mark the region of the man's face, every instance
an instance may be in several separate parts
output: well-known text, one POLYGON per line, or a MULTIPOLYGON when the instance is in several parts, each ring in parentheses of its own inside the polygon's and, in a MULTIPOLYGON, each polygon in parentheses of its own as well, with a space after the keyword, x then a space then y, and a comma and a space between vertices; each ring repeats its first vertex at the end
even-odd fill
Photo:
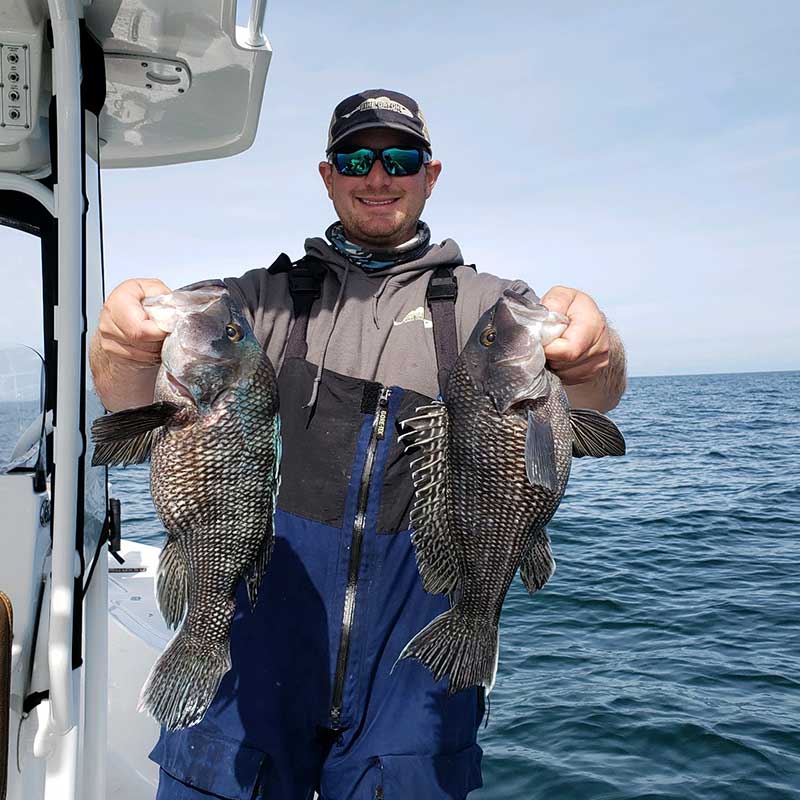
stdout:
MULTIPOLYGON (((413 237, 426 200, 430 196, 441 169, 441 163, 436 160, 429 161, 416 175, 397 177, 389 176, 378 158, 366 176, 360 177, 340 175, 329 162, 320 162, 319 170, 348 239, 357 244, 378 249, 386 249, 399 245, 413 237)), ((369 129, 355 133, 338 148, 342 152, 352 151, 361 147, 380 149, 394 146, 415 148, 419 144, 412 138, 400 132, 385 129, 369 129)))

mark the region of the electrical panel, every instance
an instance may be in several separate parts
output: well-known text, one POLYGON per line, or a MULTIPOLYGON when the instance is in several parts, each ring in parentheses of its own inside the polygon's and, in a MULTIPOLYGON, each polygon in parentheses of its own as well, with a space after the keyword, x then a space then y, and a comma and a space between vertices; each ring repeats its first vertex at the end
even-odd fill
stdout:
POLYGON ((30 13, 34 6, 11 2, 9 11, 9 0, 0 0, 0 27, 0 46, 0 171, 21 173, 33 177, 41 177, 50 171, 49 131, 47 122, 48 100, 50 92, 50 57, 45 38, 45 21, 43 17, 33 18, 30 13))
POLYGON ((0 128, 24 130, 31 129, 31 93, 30 85, 31 75, 29 50, 27 44, 14 44, 0 42, 0 128))

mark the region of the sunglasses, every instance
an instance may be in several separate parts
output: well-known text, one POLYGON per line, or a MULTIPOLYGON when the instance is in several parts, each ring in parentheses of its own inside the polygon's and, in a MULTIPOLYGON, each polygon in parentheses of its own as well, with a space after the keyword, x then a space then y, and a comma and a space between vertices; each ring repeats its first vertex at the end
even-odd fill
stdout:
POLYGON ((335 152, 331 154, 330 160, 337 172, 342 175, 363 177, 369 173, 376 159, 380 159, 387 174, 391 176, 407 176, 417 174, 423 165, 431 160, 430 154, 419 148, 390 147, 382 149, 360 148, 352 152, 344 153, 335 152))

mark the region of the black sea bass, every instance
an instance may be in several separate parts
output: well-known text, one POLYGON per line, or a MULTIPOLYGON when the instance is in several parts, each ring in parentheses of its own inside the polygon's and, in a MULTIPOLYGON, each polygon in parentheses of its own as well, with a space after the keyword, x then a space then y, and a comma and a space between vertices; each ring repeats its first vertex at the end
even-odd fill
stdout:
POLYGON ((571 410, 559 379, 545 368, 544 346, 564 332, 569 320, 509 290, 481 317, 452 370, 442 402, 418 409, 417 416, 405 422, 407 447, 417 451, 413 464, 416 498, 411 518, 417 562, 425 590, 432 593, 451 593, 453 608, 436 618, 409 642, 399 658, 415 658, 430 669, 436 681, 448 675, 450 693, 472 686, 493 687, 498 662, 498 625, 502 605, 516 570, 531 594, 546 584, 555 567, 545 526, 557 509, 568 480, 572 456, 623 455, 626 449, 622 435, 610 419, 593 410, 571 410))
POLYGON ((148 313, 168 335, 163 345, 153 405, 112 414, 96 420, 91 431, 96 445, 93 464, 129 464, 151 459, 151 489, 156 509, 168 533, 158 566, 157 599, 165 622, 180 629, 156 663, 142 691, 140 705, 169 729, 185 728, 200 722, 230 665, 229 634, 235 610, 235 590, 240 581, 245 578, 251 605, 255 604, 259 585, 270 557, 273 540, 273 515, 279 477, 280 443, 277 384, 274 369, 221 280, 192 285, 143 302, 148 313))

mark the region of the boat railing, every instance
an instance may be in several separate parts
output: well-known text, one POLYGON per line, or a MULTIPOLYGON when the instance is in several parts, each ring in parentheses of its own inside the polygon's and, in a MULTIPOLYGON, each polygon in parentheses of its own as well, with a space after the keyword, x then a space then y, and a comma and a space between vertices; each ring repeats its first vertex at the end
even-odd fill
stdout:
POLYGON ((106 471, 91 465, 93 448, 87 429, 103 409, 88 387, 87 345, 104 299, 100 166, 111 168, 150 166, 230 156, 249 147, 255 137, 271 49, 264 31, 266 0, 230 0, 200 0, 177 4, 161 0, 148 6, 150 40, 142 41, 127 21, 132 4, 79 0, 14 1, 0 24, 0 58, 15 65, 15 79, 29 95, 14 90, 16 100, 28 99, 27 112, 12 108, 14 122, 0 128, 0 223, 40 238, 43 319, 37 320, 44 335, 46 404, 33 403, 14 424, 8 455, 23 458, 16 464, 1 451, 0 498, 8 520, 2 532, 14 555, 5 559, 2 590, 14 601, 15 628, 12 649, 12 696, 25 702, 11 706, 10 750, 18 767, 8 772, 8 800, 106 800, 108 682, 107 669, 106 471), (226 102, 199 127, 195 119, 221 98, 226 102), (171 70, 180 74, 179 80, 148 80, 149 73, 164 77, 171 70))
POLYGON ((265 36, 263 30, 267 0, 252 0, 248 26, 247 43, 254 47, 262 47, 267 41, 265 36))
POLYGON ((53 95, 57 98, 56 111, 58 181, 55 193, 27 176, 4 173, 0 180, 0 188, 18 191, 36 199, 57 220, 58 274, 58 312, 55 317, 54 339, 58 342, 56 371, 57 391, 53 437, 53 458, 57 465, 52 490, 57 500, 53 507, 48 661, 50 682, 47 725, 37 735, 39 754, 53 753, 48 768, 48 784, 66 800, 75 798, 77 785, 78 711, 79 690, 73 657, 75 579, 80 570, 76 547, 76 519, 80 465, 84 447, 83 437, 73 421, 80 419, 83 391, 81 366, 84 348, 85 324, 83 306, 83 164, 79 6, 74 0, 47 0, 52 36, 52 65, 53 95))

